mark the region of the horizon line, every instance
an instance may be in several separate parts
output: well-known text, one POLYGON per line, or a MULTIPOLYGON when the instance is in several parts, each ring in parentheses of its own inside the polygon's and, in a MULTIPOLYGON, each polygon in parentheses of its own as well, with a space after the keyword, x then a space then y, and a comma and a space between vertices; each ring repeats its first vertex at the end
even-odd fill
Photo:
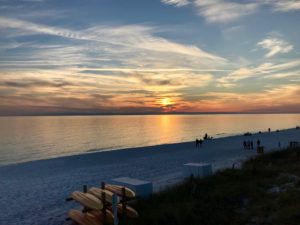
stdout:
POLYGON ((232 114, 300 114, 300 112, 170 112, 162 113, 164 112, 160 113, 57 113, 35 114, 5 115, 0 115, 0 117, 20 117, 47 116, 120 116, 125 115, 123 116, 128 116, 133 115, 131 116, 146 115, 211 115, 232 114))

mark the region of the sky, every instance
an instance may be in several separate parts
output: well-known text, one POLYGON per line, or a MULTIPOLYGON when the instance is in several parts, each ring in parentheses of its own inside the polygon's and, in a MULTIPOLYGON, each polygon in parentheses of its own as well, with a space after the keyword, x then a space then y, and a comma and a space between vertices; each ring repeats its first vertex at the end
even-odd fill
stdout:
POLYGON ((210 112, 289 113, 300 112, 300 0, 125 0, 0 0, 0 115, 37 115, 151 113, 210 112))

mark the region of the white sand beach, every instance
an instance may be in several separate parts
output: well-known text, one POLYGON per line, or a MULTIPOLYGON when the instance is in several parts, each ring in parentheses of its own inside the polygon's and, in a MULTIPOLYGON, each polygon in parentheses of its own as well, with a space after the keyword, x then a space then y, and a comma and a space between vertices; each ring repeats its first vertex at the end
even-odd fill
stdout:
POLYGON ((65 202, 65 198, 73 191, 82 189, 82 185, 95 186, 99 186, 101 181, 108 181, 111 179, 124 176, 152 181, 156 192, 168 185, 171 185, 184 179, 182 172, 182 168, 183 164, 191 162, 207 162, 212 163, 214 171, 227 167, 231 167, 233 163, 239 162, 257 154, 254 150, 244 150, 243 145, 244 140, 253 140, 255 147, 257 139, 260 139, 261 145, 265 147, 266 152, 272 151, 278 148, 279 141, 282 148, 287 147, 290 141, 300 141, 300 130, 294 128, 277 132, 256 133, 251 136, 234 136, 210 140, 206 140, 201 148, 196 148, 194 142, 189 142, 121 150, 104 152, 96 152, 79 155, 30 162, 0 167, 0 202, 2 206, 0 213, 0 224, 15 225, 35 225, 45 224, 49 225, 68 224, 65 220, 67 211, 73 207, 78 207, 77 203, 65 202))

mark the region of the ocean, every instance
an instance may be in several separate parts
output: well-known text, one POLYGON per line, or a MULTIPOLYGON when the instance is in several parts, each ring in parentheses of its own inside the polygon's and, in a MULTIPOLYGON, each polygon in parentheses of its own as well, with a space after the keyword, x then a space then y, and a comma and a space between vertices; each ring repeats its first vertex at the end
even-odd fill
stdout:
POLYGON ((269 127, 272 130, 292 128, 300 125, 300 114, 206 114, 204 115, 129 115, 107 116, 43 116, 21 117, 0 117, 0 165, 5 165, 35 160, 53 158, 62 156, 79 154, 97 151, 109 151, 119 149, 181 142, 192 141, 198 138, 202 138, 205 133, 215 138, 222 137, 250 132, 267 131, 269 127))

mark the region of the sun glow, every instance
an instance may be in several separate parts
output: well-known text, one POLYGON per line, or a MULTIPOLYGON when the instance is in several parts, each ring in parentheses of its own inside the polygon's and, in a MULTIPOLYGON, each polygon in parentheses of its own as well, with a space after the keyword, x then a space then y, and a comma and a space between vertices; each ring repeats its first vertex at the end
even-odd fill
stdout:
POLYGON ((161 103, 164 107, 174 104, 172 100, 169 98, 163 98, 162 100, 161 98, 161 103))

